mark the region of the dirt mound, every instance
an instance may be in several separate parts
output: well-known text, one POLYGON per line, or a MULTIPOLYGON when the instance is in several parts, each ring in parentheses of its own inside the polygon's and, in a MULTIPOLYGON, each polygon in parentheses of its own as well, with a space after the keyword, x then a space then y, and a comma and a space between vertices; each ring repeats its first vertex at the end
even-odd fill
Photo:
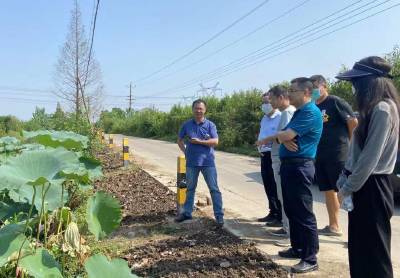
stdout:
POLYGON ((193 220, 180 224, 174 223, 174 216, 176 204, 175 194, 144 171, 137 165, 132 164, 126 169, 122 167, 122 154, 116 150, 116 153, 110 154, 104 151, 97 156, 102 160, 106 178, 95 180, 95 190, 106 190, 113 193, 120 201, 123 211, 123 218, 120 228, 116 231, 114 238, 120 237, 131 238, 129 247, 118 252, 118 256, 126 259, 134 274, 146 277, 169 277, 173 278, 194 277, 287 277, 287 272, 274 263, 258 250, 253 243, 244 242, 224 229, 217 228, 214 221, 207 217, 196 207, 193 220))

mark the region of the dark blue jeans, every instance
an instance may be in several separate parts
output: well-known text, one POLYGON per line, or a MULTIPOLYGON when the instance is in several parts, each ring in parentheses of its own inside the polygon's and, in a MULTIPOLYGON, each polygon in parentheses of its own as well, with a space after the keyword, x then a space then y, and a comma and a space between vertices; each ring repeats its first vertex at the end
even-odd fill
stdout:
POLYGON ((316 255, 319 250, 319 241, 317 227, 317 222, 313 210, 313 199, 309 186, 312 185, 315 171, 312 160, 304 163, 281 164, 281 179, 283 202, 285 212, 289 220, 291 245, 294 250, 300 252, 303 260, 311 264, 314 264, 318 261, 316 255))

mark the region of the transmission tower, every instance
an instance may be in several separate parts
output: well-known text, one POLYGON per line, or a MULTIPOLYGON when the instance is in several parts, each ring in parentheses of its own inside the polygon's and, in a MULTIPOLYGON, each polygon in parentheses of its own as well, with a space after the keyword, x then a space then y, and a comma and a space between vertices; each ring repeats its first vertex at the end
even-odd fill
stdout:
POLYGON ((218 88, 217 87, 219 83, 218 81, 213 87, 205 87, 201 84, 199 84, 201 87, 201 89, 197 91, 197 97, 199 97, 199 93, 202 94, 202 97, 215 97, 215 95, 216 91, 220 91, 222 97, 222 89, 218 88))
POLYGON ((194 96, 182 96, 183 101, 184 99, 185 106, 187 105, 191 105, 196 98, 196 95, 192 95, 194 96))

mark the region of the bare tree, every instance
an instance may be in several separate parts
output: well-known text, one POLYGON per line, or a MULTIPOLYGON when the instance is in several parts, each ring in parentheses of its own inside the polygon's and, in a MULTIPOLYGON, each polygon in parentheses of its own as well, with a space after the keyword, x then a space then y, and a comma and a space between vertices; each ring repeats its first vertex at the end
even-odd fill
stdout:
POLYGON ((58 60, 52 73, 52 78, 54 85, 53 93, 65 101, 63 104, 67 106, 70 110, 75 111, 77 116, 81 115, 83 112, 87 112, 88 118, 94 119, 99 115, 104 97, 104 88, 100 66, 94 56, 93 52, 90 54, 90 46, 85 32, 85 28, 82 22, 82 17, 77 0, 75 0, 75 5, 73 10, 71 10, 71 18, 65 44, 60 49, 60 53, 58 60))

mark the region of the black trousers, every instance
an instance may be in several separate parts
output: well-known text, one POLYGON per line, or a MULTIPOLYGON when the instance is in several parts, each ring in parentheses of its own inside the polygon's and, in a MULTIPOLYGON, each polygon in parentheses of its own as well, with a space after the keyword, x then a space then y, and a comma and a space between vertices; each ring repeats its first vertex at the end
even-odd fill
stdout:
POLYGON ((349 219, 348 226, 348 246, 350 273, 352 278, 393 278, 393 272, 391 258, 391 227, 390 220, 393 214, 394 204, 392 188, 389 175, 371 175, 359 191, 353 193, 353 197, 354 209, 348 215, 349 219))
POLYGON ((275 181, 274 174, 272 166, 271 151, 262 153, 261 159, 261 173, 264 186, 265 190, 268 200, 270 213, 277 215, 277 220, 282 221, 282 206, 278 198, 277 190, 277 186, 275 181))
POLYGON ((317 222, 313 210, 313 199, 312 194, 309 188, 312 185, 315 171, 312 160, 304 163, 281 164, 281 181, 283 200, 284 209, 289 221, 290 229, 290 235, 291 245, 294 250, 301 253, 301 259, 311 264, 317 263, 317 259, 316 255, 319 250, 319 241, 317 227, 317 222))

